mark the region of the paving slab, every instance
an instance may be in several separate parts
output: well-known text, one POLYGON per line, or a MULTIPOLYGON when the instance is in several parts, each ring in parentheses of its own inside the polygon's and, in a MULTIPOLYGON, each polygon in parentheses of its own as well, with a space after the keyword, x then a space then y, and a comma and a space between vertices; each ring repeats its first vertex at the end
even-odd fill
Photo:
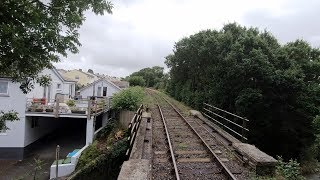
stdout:
POLYGON ((118 180, 141 180, 150 179, 151 175, 151 167, 150 160, 142 159, 131 159, 129 160, 124 162, 121 169, 120 173, 118 177, 118 180))

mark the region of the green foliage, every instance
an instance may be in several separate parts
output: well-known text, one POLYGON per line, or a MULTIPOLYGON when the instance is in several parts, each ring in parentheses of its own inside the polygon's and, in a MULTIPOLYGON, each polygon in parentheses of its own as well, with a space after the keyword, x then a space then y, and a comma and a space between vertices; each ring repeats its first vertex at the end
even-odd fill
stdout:
MULTIPOLYGON (((157 83, 161 82, 163 77, 164 77, 164 72, 163 74, 164 69, 163 67, 155 66, 151 68, 146 68, 142 69, 137 72, 132 73, 132 74, 125 79, 130 80, 130 77, 140 76, 141 77, 145 80, 145 86, 148 87, 154 87, 157 83)), ((131 86, 131 83, 130 84, 131 86)))
POLYGON ((307 42, 300 40, 282 45, 268 32, 261 32, 255 28, 248 28, 232 23, 224 26, 220 31, 214 30, 206 30, 182 39, 174 45, 174 53, 166 57, 166 63, 170 70, 170 79, 167 88, 168 93, 176 99, 201 110, 204 101, 224 109, 246 117, 250 120, 249 127, 249 143, 255 144, 261 149, 272 155, 280 154, 286 159, 293 157, 300 158, 304 150, 311 145, 315 138, 312 123, 313 118, 319 114, 320 96, 320 49, 312 48, 307 42))
POLYGON ((66 103, 69 107, 73 107, 77 104, 75 104, 75 100, 69 99, 66 103))
POLYGON ((0 76, 5 77, 11 77, 13 81, 21 83, 21 89, 26 93, 32 89, 34 82, 42 84, 46 78, 39 76, 39 73, 46 68, 52 68, 52 62, 56 62, 60 61, 60 56, 67 56, 67 52, 77 53, 80 43, 78 39, 79 35, 78 30, 86 18, 84 15, 87 10, 91 10, 96 14, 103 15, 105 12, 112 13, 113 5, 105 0, 79 0, 75 1, 61 0, 42 1, 40 0, 7 0, 1 1, 0 12, 0 40, 0 76))
POLYGON ((98 132, 97 137, 98 138, 105 138, 111 133, 115 126, 115 121, 114 119, 110 119, 107 124, 103 129, 98 132))
POLYGON ((92 179, 100 180, 107 179, 117 179, 122 164, 126 159, 125 153, 126 153, 128 146, 127 138, 123 138, 123 139, 116 142, 113 145, 110 150, 106 153, 101 154, 98 156, 93 160, 89 162, 82 168, 72 174, 68 179, 69 180, 85 180, 89 177, 92 179))
POLYGON ((300 170, 299 163, 295 160, 290 159, 289 162, 284 162, 282 158, 278 156, 278 163, 276 167, 276 175, 278 178, 276 179, 294 180, 301 180, 306 179, 301 175, 300 170))
POLYGON ((95 142, 93 143, 86 148, 82 153, 77 164, 76 169, 80 169, 87 165, 88 163, 92 161, 100 155, 101 153, 97 147, 97 141, 93 141, 95 142))
POLYGON ((129 76, 127 79, 128 83, 129 81, 130 86, 140 86, 142 87, 146 85, 146 82, 142 76, 129 76))
POLYGON ((5 113, 4 111, 0 111, 0 130, 9 130, 9 129, 6 125, 6 121, 17 121, 19 120, 18 113, 14 111, 10 111, 5 113))
POLYGON ((142 88, 140 87, 130 87, 114 95, 112 99, 112 108, 122 110, 136 110, 140 104, 141 104, 144 97, 144 92, 142 88))

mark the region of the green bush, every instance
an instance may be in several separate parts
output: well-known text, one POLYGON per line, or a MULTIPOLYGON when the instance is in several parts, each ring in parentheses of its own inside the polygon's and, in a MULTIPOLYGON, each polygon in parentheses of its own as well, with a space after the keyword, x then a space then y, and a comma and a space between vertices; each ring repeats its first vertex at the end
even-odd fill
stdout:
POLYGON ((87 165, 88 163, 92 161, 101 154, 100 153, 100 152, 97 147, 97 141, 94 141, 94 143, 88 146, 81 155, 79 159, 79 162, 77 164, 76 169, 80 169, 87 165))
POLYGON ((112 131, 115 126, 115 121, 114 119, 110 119, 105 127, 99 132, 98 131, 97 138, 104 138, 108 136, 112 131))
POLYGON ((91 161, 87 163, 84 167, 73 173, 68 179, 69 180, 80 180, 93 179, 97 180, 112 179, 117 179, 117 177, 120 171, 122 163, 126 160, 126 158, 125 154, 128 147, 128 143, 127 138, 123 138, 123 139, 115 143, 110 150, 105 154, 101 154, 91 161))
POLYGON ((73 107, 77 104, 75 104, 75 100, 71 100, 71 99, 67 101, 66 103, 69 107, 73 107))
POLYGON ((143 88, 139 87, 130 87, 114 95, 112 99, 112 108, 122 110, 136 110, 141 103, 144 97, 144 93, 143 88))
POLYGON ((278 156, 278 163, 276 167, 276 176, 278 177, 277 179, 295 180, 301 180, 306 179, 301 175, 300 168, 300 164, 295 160, 290 159, 289 162, 284 162, 282 158, 278 156))
POLYGON ((131 76, 127 78, 128 82, 129 82, 130 86, 145 86, 146 84, 146 83, 145 79, 141 76, 131 76))

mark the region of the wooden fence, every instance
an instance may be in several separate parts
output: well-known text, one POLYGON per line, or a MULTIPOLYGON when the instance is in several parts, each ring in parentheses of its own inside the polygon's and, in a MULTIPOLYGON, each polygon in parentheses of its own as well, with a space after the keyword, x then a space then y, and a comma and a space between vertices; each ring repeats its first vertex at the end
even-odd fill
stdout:
POLYGON ((137 132, 139 128, 142 117, 143 105, 140 105, 139 109, 136 111, 130 123, 129 122, 128 130, 130 134, 129 135, 128 139, 129 143, 129 147, 126 153, 126 156, 130 156, 131 151, 137 134, 137 132))

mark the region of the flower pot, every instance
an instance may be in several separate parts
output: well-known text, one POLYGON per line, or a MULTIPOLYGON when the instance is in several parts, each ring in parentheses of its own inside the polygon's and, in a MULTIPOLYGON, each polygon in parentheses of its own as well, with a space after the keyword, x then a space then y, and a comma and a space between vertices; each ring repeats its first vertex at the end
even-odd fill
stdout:
POLYGON ((35 109, 35 112, 43 112, 43 109, 35 109))
POLYGON ((85 114, 87 112, 83 110, 71 110, 72 113, 83 114, 85 114))
POLYGON ((44 111, 49 112, 53 112, 53 109, 47 109, 44 111))

